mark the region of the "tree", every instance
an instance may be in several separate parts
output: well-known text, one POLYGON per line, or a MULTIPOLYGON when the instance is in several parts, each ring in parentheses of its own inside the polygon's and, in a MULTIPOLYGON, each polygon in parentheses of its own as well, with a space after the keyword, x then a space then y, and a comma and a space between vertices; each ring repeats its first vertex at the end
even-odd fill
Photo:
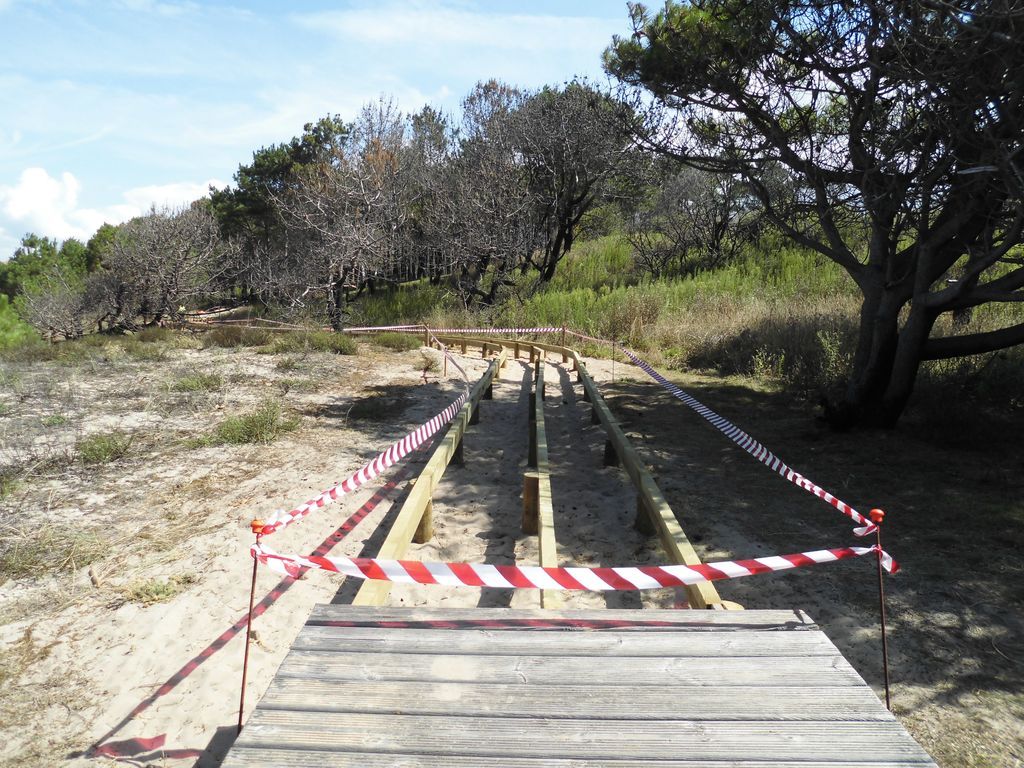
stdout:
POLYGON ((107 320, 132 327, 137 316, 144 324, 157 324, 164 320, 180 316, 182 306, 206 294, 212 282, 231 260, 229 255, 230 243, 222 240, 216 220, 203 202, 197 202, 182 210, 155 209, 122 225, 117 231, 102 281, 97 279, 92 295, 105 298, 110 304, 101 311, 107 320))
POLYGON ((632 6, 633 36, 615 40, 606 53, 606 68, 626 85, 652 93, 659 112, 641 131, 644 144, 698 168, 741 176, 758 198, 766 216, 794 240, 815 249, 843 267, 860 288, 863 300, 851 375, 836 417, 837 426, 861 423, 894 426, 906 406, 922 361, 994 350, 1024 341, 1024 323, 993 331, 938 338, 931 336, 938 317, 988 302, 1024 301, 1024 264, 1012 254, 1024 225, 1024 163, 1021 159, 1024 96, 1024 7, 1019 0, 872 0, 853 4, 818 0, 695 0, 687 5, 669 4, 654 16, 641 6, 632 6))
POLYGON ((700 270, 718 269, 730 262, 756 230, 758 216, 747 207, 744 187, 733 175, 717 174, 685 166, 679 167, 659 168, 651 180, 649 200, 632 213, 626 227, 626 234, 633 248, 634 257, 639 267, 656 278, 662 275, 691 275, 700 270))
POLYGON ((582 217, 601 200, 608 180, 621 169, 633 145, 627 129, 634 116, 625 105, 579 81, 572 81, 562 89, 546 87, 527 98, 514 114, 515 148, 525 168, 529 193, 532 197, 541 246, 536 253, 529 254, 526 262, 538 270, 540 282, 553 279, 558 263, 572 247, 582 217))

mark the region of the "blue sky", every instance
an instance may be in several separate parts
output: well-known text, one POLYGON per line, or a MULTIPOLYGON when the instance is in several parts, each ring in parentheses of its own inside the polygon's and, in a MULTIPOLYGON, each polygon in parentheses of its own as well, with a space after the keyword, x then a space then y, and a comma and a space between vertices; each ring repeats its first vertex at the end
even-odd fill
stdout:
POLYGON ((190 2, 146 0, 0 0, 0 260, 9 257, 27 231, 53 237, 87 239, 103 221, 117 223, 156 205, 177 205, 202 196, 209 184, 227 185, 239 163, 250 161, 253 149, 290 139, 307 123, 331 112, 351 119, 361 105, 383 94, 393 96, 407 113, 427 103, 451 112, 476 81, 493 77, 528 88, 561 83, 577 74, 601 79, 600 54, 613 35, 630 32, 626 0, 503 1, 261 2, 190 2))

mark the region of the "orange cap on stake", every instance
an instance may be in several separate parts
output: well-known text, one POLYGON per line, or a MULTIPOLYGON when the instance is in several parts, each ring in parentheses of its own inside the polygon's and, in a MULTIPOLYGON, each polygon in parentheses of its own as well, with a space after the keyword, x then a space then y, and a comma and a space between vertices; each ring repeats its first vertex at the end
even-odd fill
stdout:
POLYGON ((252 532, 256 534, 261 534, 265 524, 261 519, 253 519, 250 524, 252 532))
POLYGON ((869 511, 869 516, 873 523, 877 525, 882 523, 885 517, 886 513, 882 510, 876 508, 869 511))

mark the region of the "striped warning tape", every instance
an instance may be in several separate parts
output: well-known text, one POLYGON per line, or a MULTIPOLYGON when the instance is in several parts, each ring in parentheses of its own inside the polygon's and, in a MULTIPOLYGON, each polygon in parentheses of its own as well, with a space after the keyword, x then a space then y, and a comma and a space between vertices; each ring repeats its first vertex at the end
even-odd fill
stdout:
POLYGON ((484 328, 470 329, 448 328, 430 328, 432 332, 440 334, 498 334, 502 333, 523 334, 552 333, 563 331, 562 327, 534 327, 532 328, 484 328))
POLYGON ((878 526, 847 503, 836 497, 793 469, 758 441, 661 375, 648 363, 624 347, 623 352, 639 367, 671 394, 696 412, 754 458, 790 482, 822 499, 861 526, 853 530, 857 536, 865 536, 877 532, 878 526))
POLYGON ((898 572, 899 567, 892 557, 878 547, 847 547, 735 561, 724 561, 695 565, 677 565, 587 568, 579 567, 551 567, 432 562, 320 556, 281 555, 258 542, 250 547, 252 556, 279 572, 295 575, 303 568, 322 569, 361 579, 388 581, 392 583, 526 589, 605 591, 641 590, 685 586, 706 582, 780 571, 879 553, 883 568, 890 573, 898 572))

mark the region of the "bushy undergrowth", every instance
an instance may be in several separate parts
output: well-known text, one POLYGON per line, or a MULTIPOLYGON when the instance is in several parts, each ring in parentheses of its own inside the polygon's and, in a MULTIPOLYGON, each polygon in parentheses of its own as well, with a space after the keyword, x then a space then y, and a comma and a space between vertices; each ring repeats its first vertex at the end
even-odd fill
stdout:
POLYGON ((229 348, 262 346, 270 343, 272 334, 264 329, 251 328, 235 326, 218 326, 204 334, 203 339, 203 348, 218 347, 229 348))
POLYGON ((373 342, 383 347, 397 351, 408 351, 419 348, 422 344, 421 339, 422 334, 419 336, 403 333, 393 332, 377 333, 373 338, 373 342))
POLYGON ((6 295, 0 295, 0 350, 18 347, 32 341, 39 342, 39 337, 35 330, 21 319, 11 305, 6 295))
POLYGON ((281 333, 276 336, 268 349, 269 353, 301 353, 315 351, 347 355, 357 354, 358 349, 356 341, 352 337, 342 334, 329 331, 309 331, 307 332, 293 332, 281 333))

